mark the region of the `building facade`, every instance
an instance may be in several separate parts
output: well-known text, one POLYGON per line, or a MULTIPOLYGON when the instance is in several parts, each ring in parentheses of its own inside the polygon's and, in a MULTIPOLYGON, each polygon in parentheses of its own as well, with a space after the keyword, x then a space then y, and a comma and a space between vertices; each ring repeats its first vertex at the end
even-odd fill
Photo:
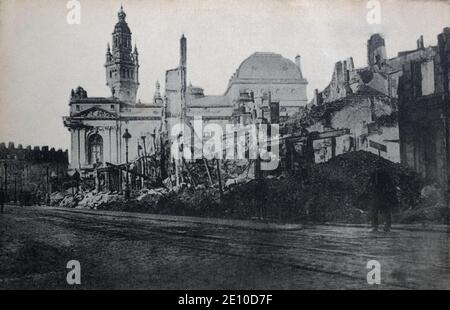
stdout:
POLYGON ((148 152, 154 151, 158 144, 156 140, 161 129, 161 124, 163 109, 163 99, 160 93, 160 86, 157 82, 155 95, 151 103, 144 104, 136 100, 137 91, 139 86, 139 64, 137 47, 132 48, 132 39, 131 32, 126 21, 126 15, 121 7, 118 16, 118 21, 115 26, 112 35, 112 51, 108 42, 106 54, 105 70, 106 84, 111 89, 111 97, 89 97, 86 90, 80 87, 72 91, 69 104, 70 110, 70 115, 63 118, 64 124, 69 130, 71 137, 70 160, 70 169, 79 171, 82 177, 92 175, 95 167, 109 163, 117 165, 126 161, 126 146, 123 137, 126 129, 132 135, 128 143, 128 156, 131 161, 139 156, 145 142, 148 152))
POLYGON ((429 52, 419 59, 414 59, 404 65, 403 72, 399 82, 399 121, 401 162, 406 164, 431 181, 442 186, 442 190, 448 190, 450 175, 450 156, 449 152, 450 136, 449 118, 450 112, 450 96, 449 92, 450 82, 450 28, 445 28, 442 33, 438 35, 438 45, 429 47, 429 52))
POLYGON ((126 20, 126 15, 122 7, 118 13, 118 19, 112 34, 112 47, 108 44, 106 53, 105 70, 106 84, 111 90, 111 97, 90 97, 82 86, 72 90, 69 105, 71 114, 63 118, 64 124, 68 129, 71 137, 70 160, 70 169, 78 171, 82 177, 91 176, 96 168, 109 164, 118 165, 125 163, 127 150, 123 136, 126 130, 131 134, 128 144, 128 156, 130 163, 144 154, 152 154, 160 148, 162 132, 167 137, 173 125, 182 121, 190 122, 192 119, 201 117, 205 122, 212 122, 222 125, 236 121, 236 115, 246 115, 256 108, 263 117, 270 108, 270 101, 277 105, 280 117, 286 117, 299 111, 307 102, 306 92, 307 82, 301 73, 299 55, 294 62, 274 53, 255 53, 246 59, 231 78, 224 94, 215 96, 205 95, 202 88, 186 84, 187 71, 187 40, 183 35, 180 41, 180 58, 178 67, 166 71, 165 88, 163 94, 157 81, 154 98, 148 103, 142 103, 136 98, 139 85, 139 55, 136 46, 132 49, 132 34, 126 20))
MULTIPOLYGON (((305 113, 316 116, 308 130, 315 131, 349 128, 350 134, 337 138, 336 150, 331 150, 332 143, 326 140, 314 142, 316 161, 327 161, 333 153, 336 155, 354 150, 365 150, 381 156, 393 162, 401 162, 400 140, 398 118, 399 113, 398 104, 399 97, 398 90, 399 82, 407 64, 432 57, 435 53, 435 47, 424 47, 422 35, 416 42, 416 49, 399 52, 396 57, 388 58, 384 38, 379 34, 374 34, 367 40, 367 66, 360 68, 356 68, 351 57, 335 64, 329 85, 321 93, 316 90, 315 96, 305 113)), ((430 87, 426 85, 426 93, 430 87)))

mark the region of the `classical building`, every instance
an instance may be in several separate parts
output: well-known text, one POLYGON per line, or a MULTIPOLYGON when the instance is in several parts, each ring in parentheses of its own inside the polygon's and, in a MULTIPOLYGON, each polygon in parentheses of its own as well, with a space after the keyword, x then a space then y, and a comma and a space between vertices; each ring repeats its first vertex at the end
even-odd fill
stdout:
POLYGON ((156 92, 152 102, 146 104, 136 101, 136 95, 139 85, 139 68, 137 47, 132 48, 132 41, 131 32, 126 21, 126 15, 121 7, 118 15, 118 21, 115 26, 112 35, 112 51, 108 42, 105 61, 106 83, 111 90, 111 97, 89 97, 87 93, 82 87, 72 90, 69 104, 70 108, 70 116, 64 118, 64 125, 69 129, 71 137, 70 160, 70 169, 80 171, 82 176, 90 175, 96 166, 107 163, 118 164, 125 162, 126 152, 125 142, 122 137, 126 130, 132 135, 128 143, 129 160, 137 158, 145 140, 148 151, 157 146, 156 140, 159 135, 161 124, 163 108, 163 100, 161 96, 159 82, 156 86, 156 92))
POLYGON ((270 122, 285 118, 299 111, 307 102, 306 92, 307 82, 302 73, 300 65, 300 55, 293 61, 273 53, 255 53, 243 61, 230 80, 224 94, 215 96, 205 95, 203 88, 187 85, 187 40, 183 35, 180 40, 180 57, 179 64, 176 68, 166 71, 165 88, 163 96, 158 82, 153 100, 148 104, 136 99, 139 85, 139 55, 136 47, 132 48, 132 35, 126 20, 126 15, 121 7, 112 35, 112 48, 107 45, 105 68, 106 84, 111 90, 111 97, 89 97, 86 90, 80 87, 72 91, 70 101, 70 115, 64 118, 64 124, 71 133, 70 169, 80 171, 81 176, 93 175, 95 168, 107 164, 120 165, 126 161, 126 148, 123 136, 126 130, 133 136, 128 142, 128 153, 129 161, 133 161, 144 153, 151 154, 160 147, 161 133, 167 133, 173 125, 183 119, 188 122, 197 117, 202 117, 203 121, 224 125, 231 122, 240 122, 251 113, 258 113, 261 119, 270 122), (275 113, 278 117, 269 117, 275 113))

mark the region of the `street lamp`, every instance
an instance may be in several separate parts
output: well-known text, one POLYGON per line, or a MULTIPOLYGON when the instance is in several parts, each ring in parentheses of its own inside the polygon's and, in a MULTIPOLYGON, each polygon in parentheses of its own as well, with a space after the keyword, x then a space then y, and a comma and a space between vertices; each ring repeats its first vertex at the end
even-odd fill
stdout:
MULTIPOLYGON (((139 171, 143 176, 144 174, 144 168, 145 158, 141 158, 141 155, 142 147, 139 143, 139 139, 138 142, 138 157, 140 161, 140 166, 137 167, 140 167, 139 171)), ((144 185, 144 180, 142 176, 140 178, 140 184, 142 187, 143 189, 144 185)))
POLYGON ((144 157, 144 175, 147 175, 147 168, 148 170, 147 164, 147 160, 146 143, 146 136, 141 136, 142 141, 143 141, 144 157))
POLYGON ((126 183, 125 194, 125 198, 130 198, 129 178, 128 171, 128 142, 132 137, 130 133, 129 134, 128 129, 125 129, 125 132, 122 137, 125 139, 126 151, 126 183))

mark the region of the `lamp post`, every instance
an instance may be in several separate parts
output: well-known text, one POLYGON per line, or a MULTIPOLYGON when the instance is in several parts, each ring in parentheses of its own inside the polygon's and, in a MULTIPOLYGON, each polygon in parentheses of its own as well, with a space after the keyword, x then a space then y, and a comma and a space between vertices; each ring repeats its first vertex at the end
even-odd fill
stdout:
POLYGON ((147 175, 147 168, 148 170, 147 164, 147 160, 146 143, 146 136, 141 136, 142 141, 143 141, 144 157, 144 175, 147 175))
MULTIPOLYGON (((140 160, 140 166, 137 166, 141 168, 139 169, 138 169, 141 174, 144 174, 144 162, 145 158, 142 158, 141 160, 141 153, 142 147, 139 143, 139 139, 138 141, 138 157, 140 160)), ((144 186, 144 180, 142 176, 140 178, 140 185, 142 189, 144 186)))
POLYGON ((128 144, 129 138, 130 140, 132 136, 131 135, 128 131, 128 129, 125 129, 125 132, 122 137, 125 139, 126 153, 126 180, 125 197, 126 199, 130 198, 130 192, 129 181, 128 168, 128 144))

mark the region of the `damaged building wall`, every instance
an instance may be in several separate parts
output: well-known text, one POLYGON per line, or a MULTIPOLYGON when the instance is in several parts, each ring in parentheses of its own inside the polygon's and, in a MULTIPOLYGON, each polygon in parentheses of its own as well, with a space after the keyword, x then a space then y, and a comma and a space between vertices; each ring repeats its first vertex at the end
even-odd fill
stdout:
POLYGON ((412 61, 404 65, 403 74, 399 83, 399 121, 401 148, 401 161, 414 169, 429 180, 440 184, 443 189, 448 188, 449 174, 449 119, 450 110, 449 95, 450 28, 445 28, 438 38, 438 46, 433 48, 434 53, 423 59, 412 61))
POLYGON ((352 151, 363 150, 368 151, 381 156, 394 162, 400 162, 398 141, 399 137, 395 119, 390 116, 396 113, 397 108, 396 101, 381 94, 375 95, 362 94, 358 93, 350 96, 337 102, 326 104, 323 115, 306 129, 310 132, 315 131, 321 132, 333 129, 349 129, 351 133, 336 138, 335 144, 331 139, 327 139, 319 141, 314 141, 315 162, 324 162, 337 155, 352 151))
POLYGON ((423 73, 426 77, 421 82, 421 88, 424 95, 432 94, 436 89, 431 77, 434 76, 435 66, 428 61, 435 54, 436 47, 425 47, 423 43, 423 37, 418 38, 416 49, 412 50, 399 52, 395 58, 387 58, 385 42, 381 34, 373 34, 367 42, 367 66, 362 68, 355 68, 352 58, 337 62, 335 65, 330 83, 322 92, 316 90, 315 97, 308 108, 318 110, 313 106, 321 106, 326 110, 321 117, 315 119, 316 124, 308 124, 308 130, 320 131, 325 128, 338 129, 346 128, 350 129, 350 135, 337 138, 336 143, 325 140, 314 142, 316 161, 325 161, 338 154, 356 150, 366 150, 384 157, 389 160, 396 162, 400 162, 400 152, 397 110, 398 86, 399 80, 403 73, 404 65, 417 61, 421 63, 423 73))
POLYGON ((332 102, 344 98, 350 94, 355 92, 362 86, 368 86, 383 94, 393 98, 397 98, 398 81, 402 73, 403 65, 410 62, 428 58, 435 53, 434 47, 425 47, 423 44, 423 37, 418 39, 416 49, 412 50, 399 52, 397 56, 392 58, 387 58, 386 53, 385 41, 380 34, 373 34, 369 39, 367 44, 368 62, 366 67, 358 68, 354 67, 352 57, 336 63, 330 83, 319 95, 322 102, 332 102))

